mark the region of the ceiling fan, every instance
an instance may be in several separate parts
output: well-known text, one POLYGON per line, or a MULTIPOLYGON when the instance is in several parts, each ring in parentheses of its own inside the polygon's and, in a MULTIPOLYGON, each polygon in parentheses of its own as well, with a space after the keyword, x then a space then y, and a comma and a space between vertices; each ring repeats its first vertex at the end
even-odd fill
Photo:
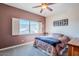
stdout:
POLYGON ((32 7, 32 8, 36 8, 41 7, 40 13, 44 12, 43 11, 43 10, 48 9, 49 11, 53 11, 53 9, 48 6, 51 5, 56 4, 54 3, 41 3, 40 5, 32 7))

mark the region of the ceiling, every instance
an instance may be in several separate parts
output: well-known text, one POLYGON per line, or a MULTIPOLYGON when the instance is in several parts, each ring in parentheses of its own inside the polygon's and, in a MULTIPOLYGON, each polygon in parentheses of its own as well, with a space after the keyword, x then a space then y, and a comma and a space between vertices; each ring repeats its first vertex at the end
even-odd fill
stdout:
POLYGON ((48 6, 50 7, 54 10, 52 12, 48 10, 44 10, 41 14, 40 12, 41 8, 40 7, 38 8, 31 8, 34 6, 40 5, 40 3, 4 3, 6 4, 10 6, 11 6, 21 9, 34 13, 39 15, 47 17, 48 16, 53 15, 53 13, 58 13, 65 12, 67 8, 70 8, 72 4, 73 6, 75 3, 74 4, 68 3, 57 3, 53 5, 48 6))
MULTIPOLYGON (((6 3, 7 5, 15 7, 21 9, 34 13, 39 15, 46 16, 47 16, 53 13, 53 11, 52 12, 48 10, 44 10, 41 14, 40 12, 41 8, 40 7, 38 8, 31 8, 34 6, 40 5, 40 3, 6 3)), ((53 9, 53 6, 55 5, 50 5, 52 6, 48 6, 51 7, 53 9)))

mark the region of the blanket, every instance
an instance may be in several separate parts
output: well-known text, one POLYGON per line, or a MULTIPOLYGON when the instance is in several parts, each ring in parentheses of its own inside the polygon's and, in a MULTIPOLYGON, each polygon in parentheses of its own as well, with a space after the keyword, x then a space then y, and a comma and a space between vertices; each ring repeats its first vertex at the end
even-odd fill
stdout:
POLYGON ((40 40, 49 44, 54 46, 55 48, 57 44, 61 43, 61 41, 55 38, 51 37, 43 36, 38 36, 40 37, 36 37, 35 39, 40 40))

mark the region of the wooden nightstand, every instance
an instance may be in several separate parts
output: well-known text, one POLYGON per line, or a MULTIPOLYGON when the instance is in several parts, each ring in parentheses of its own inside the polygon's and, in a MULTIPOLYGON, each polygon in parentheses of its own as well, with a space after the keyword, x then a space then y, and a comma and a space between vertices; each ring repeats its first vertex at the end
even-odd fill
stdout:
POLYGON ((68 43, 68 56, 79 56, 79 39, 73 39, 69 42, 68 43))

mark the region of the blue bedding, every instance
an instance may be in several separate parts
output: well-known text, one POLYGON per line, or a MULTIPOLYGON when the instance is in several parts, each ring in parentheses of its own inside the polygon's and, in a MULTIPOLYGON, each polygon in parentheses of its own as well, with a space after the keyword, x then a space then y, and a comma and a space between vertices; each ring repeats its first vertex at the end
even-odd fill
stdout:
POLYGON ((49 44, 54 46, 54 48, 57 44, 61 43, 61 41, 55 38, 51 37, 43 36, 38 36, 40 37, 36 37, 35 39, 40 40, 49 44))

